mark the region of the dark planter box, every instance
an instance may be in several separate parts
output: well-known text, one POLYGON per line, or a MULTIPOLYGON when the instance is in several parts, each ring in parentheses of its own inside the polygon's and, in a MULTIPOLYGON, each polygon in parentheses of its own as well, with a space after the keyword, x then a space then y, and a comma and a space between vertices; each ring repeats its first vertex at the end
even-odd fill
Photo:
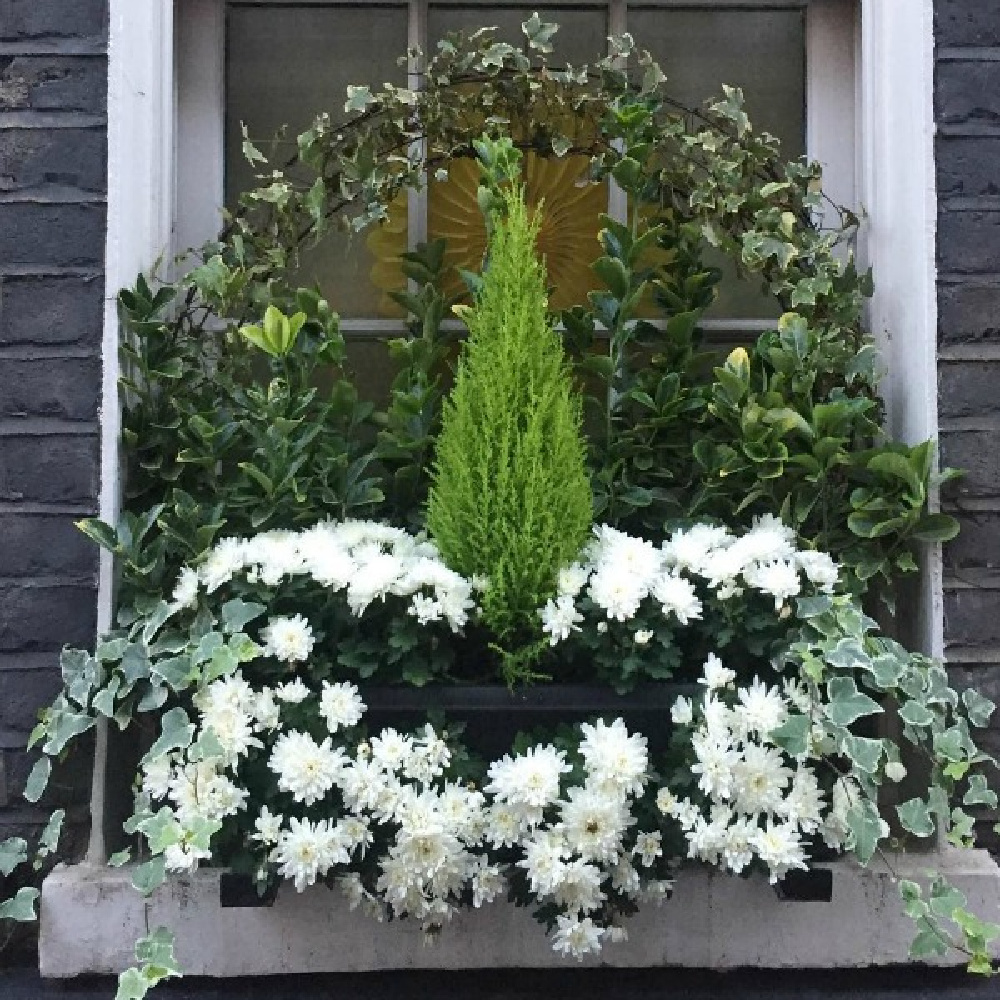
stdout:
POLYGON ((364 719, 372 733, 387 726, 408 730, 424 725, 430 711, 444 713, 445 721, 454 720, 465 724, 463 742, 483 757, 494 759, 510 751, 515 734, 542 728, 550 730, 561 724, 573 724, 599 717, 610 719, 621 717, 630 731, 645 734, 652 752, 664 749, 669 742, 672 727, 670 709, 679 695, 696 696, 704 689, 695 684, 651 683, 638 686, 627 694, 619 694, 605 685, 541 684, 511 690, 504 685, 431 685, 421 688, 402 686, 362 686, 361 693, 369 710, 364 719))

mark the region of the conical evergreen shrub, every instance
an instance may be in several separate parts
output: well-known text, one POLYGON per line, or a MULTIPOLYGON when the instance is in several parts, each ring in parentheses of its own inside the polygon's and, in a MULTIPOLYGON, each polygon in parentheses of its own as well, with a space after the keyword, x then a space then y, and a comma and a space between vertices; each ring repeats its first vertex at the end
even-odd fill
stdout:
POLYGON ((509 683, 524 675, 532 657, 523 652, 538 645, 540 626, 537 610, 555 593, 558 571, 578 556, 588 537, 592 518, 592 500, 581 428, 581 410, 559 337, 547 318, 546 271, 535 250, 540 217, 528 210, 522 186, 515 184, 494 192, 487 267, 473 305, 464 312, 470 333, 460 358, 453 391, 445 403, 429 498, 428 527, 446 562, 464 575, 482 574, 489 582, 482 599, 483 619, 504 655, 504 672, 509 683))

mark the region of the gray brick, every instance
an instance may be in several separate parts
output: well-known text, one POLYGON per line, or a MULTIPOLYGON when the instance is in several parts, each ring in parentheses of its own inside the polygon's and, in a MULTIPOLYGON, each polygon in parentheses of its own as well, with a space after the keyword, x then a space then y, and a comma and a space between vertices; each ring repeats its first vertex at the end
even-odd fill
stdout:
POLYGON ((0 386, 5 387, 0 400, 0 417, 33 416, 85 421, 97 419, 101 384, 101 367, 98 359, 62 360, 58 359, 14 360, 0 359, 0 386))
POLYGON ((962 570, 977 569, 993 569, 1000 568, 1000 513, 992 512, 966 513, 957 512, 962 527, 959 535, 945 547, 945 563, 948 571, 960 574, 962 570))
POLYGON ((951 212, 943 209, 939 212, 938 231, 938 260, 941 271, 955 273, 993 273, 1000 269, 1000 212, 951 212))
POLYGON ((0 0, 0 38, 7 40, 32 40, 56 38, 86 38, 105 39, 107 35, 108 13, 107 0, 0 0))
POLYGON ((4 553, 2 573, 4 577, 64 576, 88 578, 96 583, 99 548, 76 527, 73 518, 66 516, 7 513, 0 515, 0 550, 4 553))
POLYGON ((935 0, 935 30, 937 45, 942 46, 1000 46, 1000 6, 989 0, 935 0))
POLYGON ((0 277, 0 346, 37 344, 42 345, 79 345, 92 348, 95 353, 99 352, 103 327, 104 285, 102 276, 88 277, 0 277))
POLYGON ((946 650, 951 646, 970 647, 992 647, 1000 642, 1000 593, 990 590, 965 589, 945 592, 944 600, 945 626, 944 630, 946 650))
POLYGON ((0 447, 0 500, 94 505, 98 494, 99 474, 99 448, 96 436, 83 435, 67 436, 25 436, 5 436, 0 447))
POLYGON ((84 205, 76 204, 42 205, 27 203, 0 204, 0 268, 6 263, 15 264, 99 267, 103 265, 105 242, 105 209, 103 205, 84 205))
MULTIPOLYGON (((961 281, 951 284, 940 283, 938 287, 938 343, 944 347, 969 342, 1000 342, 1000 283, 975 283, 961 281)), ((939 245, 939 253, 945 252, 939 245)))
POLYGON ((939 364, 939 413, 941 417, 968 417, 1000 413, 1000 363, 977 361, 961 363, 951 362, 939 364))
MULTIPOLYGON (((93 645, 96 619, 96 587, 82 585, 42 586, 6 584, 0 587, 0 598, 3 602, 4 614, 0 622, 0 651, 23 652, 58 650, 66 644, 83 647, 93 645)), ((24 671, 0 671, 0 704, 6 699, 20 697, 15 693, 22 687, 33 689, 51 684, 46 670, 31 669, 24 671)), ((2 721, 6 707, 0 707, 0 729, 6 724, 2 721)))
POLYGON ((12 129, 0 133, 0 191, 42 193, 51 188, 70 188, 82 191, 103 193, 106 188, 106 135, 103 129, 12 129))
POLYGON ((1000 130, 1000 62, 984 61, 956 61, 938 64, 936 72, 935 105, 938 124, 979 134, 1000 130))
POLYGON ((107 67, 106 59, 91 57, 41 56, 0 57, 0 110, 75 111, 94 113, 106 113, 107 67))
POLYGON ((942 137, 936 144, 937 177, 938 193, 940 197, 994 197, 1000 194, 1000 178, 997 174, 996 165, 1000 158, 1000 138, 942 137))

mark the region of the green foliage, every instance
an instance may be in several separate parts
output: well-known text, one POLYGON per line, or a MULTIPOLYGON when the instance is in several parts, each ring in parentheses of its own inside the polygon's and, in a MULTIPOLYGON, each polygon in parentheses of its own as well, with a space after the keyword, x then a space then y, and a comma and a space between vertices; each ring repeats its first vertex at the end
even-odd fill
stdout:
MULTIPOLYGON (((482 599, 483 619, 502 645, 518 644, 522 636, 537 635, 537 610, 555 593, 558 570, 578 557, 590 531, 592 507, 580 427, 580 411, 558 337, 546 315, 545 271, 534 250, 539 219, 528 212, 520 186, 496 189, 502 211, 496 211, 489 246, 489 261, 475 305, 463 312, 470 332, 459 363, 453 391, 445 405, 428 507, 428 526, 447 563, 465 576, 485 576, 489 582, 482 599)), ((505 668, 509 682, 528 668, 514 667, 509 662, 505 668)))

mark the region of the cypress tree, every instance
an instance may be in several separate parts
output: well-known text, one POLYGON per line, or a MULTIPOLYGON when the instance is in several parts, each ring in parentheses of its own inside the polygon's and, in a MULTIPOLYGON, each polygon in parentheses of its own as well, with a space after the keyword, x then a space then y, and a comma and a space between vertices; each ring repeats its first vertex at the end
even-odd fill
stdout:
POLYGON ((547 317, 546 271, 535 250, 540 218, 526 207, 523 185, 514 183, 490 194, 488 264, 472 306, 463 312, 470 332, 459 361, 453 391, 445 402, 429 497, 428 527, 446 562, 465 576, 482 575, 489 581, 481 602, 484 622, 496 638, 508 684, 531 675, 530 665, 543 648, 537 611, 555 592, 559 570, 577 558, 588 537, 592 519, 592 500, 581 428, 581 410, 558 334, 547 317))

